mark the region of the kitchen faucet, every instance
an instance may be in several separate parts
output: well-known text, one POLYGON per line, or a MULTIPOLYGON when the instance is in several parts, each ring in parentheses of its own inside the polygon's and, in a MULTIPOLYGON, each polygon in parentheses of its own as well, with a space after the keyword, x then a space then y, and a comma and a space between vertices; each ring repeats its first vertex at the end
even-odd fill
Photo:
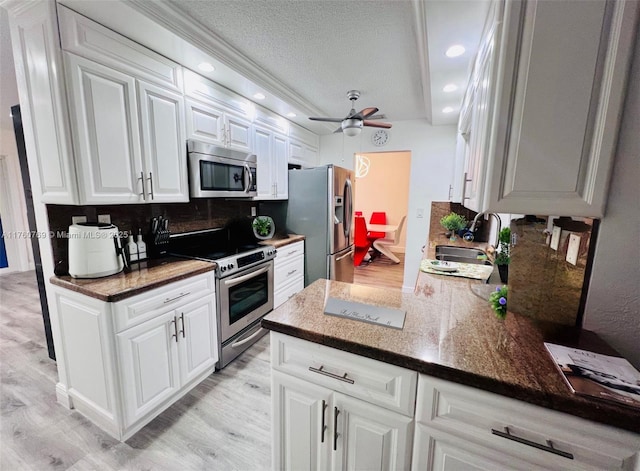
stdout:
POLYGON ((494 216, 497 222, 496 242, 495 243, 494 248, 498 249, 497 248, 499 244, 499 236, 501 229, 501 220, 498 214, 486 212, 482 212, 477 214, 474 218, 470 227, 466 233, 464 234, 463 238, 468 241, 473 241, 477 223, 481 216, 486 215, 490 216, 494 216))

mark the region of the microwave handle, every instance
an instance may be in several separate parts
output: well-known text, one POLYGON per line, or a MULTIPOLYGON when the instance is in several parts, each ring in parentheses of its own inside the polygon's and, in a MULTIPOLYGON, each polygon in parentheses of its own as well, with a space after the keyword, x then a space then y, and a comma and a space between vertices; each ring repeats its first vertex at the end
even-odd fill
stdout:
POLYGON ((248 176, 248 184, 245 189, 245 193, 249 193, 253 185, 253 175, 251 171, 251 169, 248 164, 245 164, 245 168, 248 176))

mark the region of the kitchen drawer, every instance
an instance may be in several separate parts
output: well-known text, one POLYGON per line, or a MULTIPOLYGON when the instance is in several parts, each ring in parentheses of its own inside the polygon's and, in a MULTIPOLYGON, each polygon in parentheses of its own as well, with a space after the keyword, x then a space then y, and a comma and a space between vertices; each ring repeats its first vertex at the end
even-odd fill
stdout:
POLYGON ((171 283, 169 284, 115 303, 113 307, 114 319, 115 332, 120 332, 168 311, 179 307, 187 303, 215 293, 215 281, 212 273, 207 273, 171 283))
POLYGON ((282 286, 278 285, 274 292, 274 309, 278 307, 296 294, 304 289, 304 280, 303 271, 299 271, 299 275, 291 279, 286 281, 282 286))
POLYGON ((600 424, 573 416, 458 384, 420 375, 418 388, 416 420, 434 429, 444 431, 462 439, 549 469, 640 469, 640 435, 600 424), (547 449, 537 449, 535 443, 548 447, 549 440, 556 450, 571 454, 573 458, 556 454, 547 449), (497 435, 492 430, 504 434, 508 432, 511 436, 525 439, 527 444, 497 435))
POLYGON ((279 265, 281 263, 286 263, 290 259, 299 255, 304 255, 304 241, 300 241, 294 243, 283 246, 277 249, 277 255, 275 261, 276 265, 279 265))
POLYGON ((411 417, 414 413, 417 373, 400 367, 278 333, 271 332, 271 360, 272 368, 325 387, 411 417))
POLYGON ((182 67, 177 64, 129 39, 69 9, 62 5, 58 5, 58 9, 62 49, 121 71, 133 75, 137 78, 144 78, 160 85, 166 86, 176 91, 182 92, 182 67))
POLYGON ((291 280, 300 276, 304 277, 304 254, 299 254, 291 257, 287 257, 286 261, 276 264, 274 270, 274 284, 276 291, 282 286, 286 284, 291 280))

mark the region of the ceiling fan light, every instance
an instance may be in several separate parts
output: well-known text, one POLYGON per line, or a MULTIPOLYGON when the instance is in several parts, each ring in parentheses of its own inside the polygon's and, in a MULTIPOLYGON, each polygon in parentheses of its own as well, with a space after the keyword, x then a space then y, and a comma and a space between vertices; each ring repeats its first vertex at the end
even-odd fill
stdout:
POLYGON ((341 127, 345 135, 351 137, 359 135, 363 126, 363 121, 358 119, 346 119, 341 122, 341 127))

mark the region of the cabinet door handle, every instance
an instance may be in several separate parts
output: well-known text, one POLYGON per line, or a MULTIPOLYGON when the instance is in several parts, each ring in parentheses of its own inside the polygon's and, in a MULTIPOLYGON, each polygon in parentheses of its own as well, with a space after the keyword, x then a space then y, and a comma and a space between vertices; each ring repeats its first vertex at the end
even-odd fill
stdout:
POLYGON ((287 273, 287 276, 291 276, 293 274, 297 272, 297 269, 295 269, 287 273))
POLYGON ((178 341, 178 337, 177 324, 177 320, 175 316, 171 322, 173 324, 174 328, 174 334, 172 334, 172 338, 175 338, 176 344, 178 341))
POLYGON ((321 443, 324 443, 325 439, 325 431, 327 427, 325 420, 325 412, 327 408, 327 404, 326 404, 325 400, 322 400, 322 412, 321 433, 321 443))
POLYGON ((184 313, 181 313, 181 317, 180 315, 181 320, 181 324, 182 328, 181 333, 182 333, 182 337, 185 338, 185 330, 184 317, 184 313))
POLYGON ((469 199, 471 198, 467 196, 466 197, 466 187, 468 182, 472 182, 472 179, 466 178, 468 177, 468 173, 466 172, 465 171, 464 176, 462 191, 462 201, 464 204, 464 200, 469 199))
POLYGON ((350 378, 347 377, 348 373, 345 372, 343 376, 340 376, 330 372, 324 370, 324 366, 322 364, 319 368, 311 367, 309 367, 309 370, 315 373, 321 374, 341 381, 346 382, 350 384, 354 384, 354 380, 350 378))
POLYGON ((146 201, 145 181, 144 174, 143 172, 142 172, 140 172, 140 176, 137 180, 141 182, 142 193, 140 193, 138 194, 144 198, 142 199, 146 201))
POLYGON ((153 182, 152 176, 152 172, 149 172, 149 176, 148 180, 150 184, 150 190, 149 195, 150 193, 150 199, 152 200, 154 199, 153 182))
POLYGON ((334 437, 333 450, 336 451, 337 449, 337 442, 339 434, 338 431, 338 423, 337 425, 338 416, 340 412, 338 408, 334 406, 334 437))
POLYGON ((188 295, 191 293, 189 292, 182 293, 182 291, 180 294, 172 298, 166 298, 163 302, 163 304, 167 304, 167 303, 171 302, 188 295))
POLYGON ((491 433, 500 437, 533 447, 544 451, 564 457, 570 459, 574 459, 573 454, 554 448, 553 444, 551 440, 546 440, 547 445, 542 444, 511 434, 509 427, 504 427, 504 432, 499 430, 491 429, 491 433))

